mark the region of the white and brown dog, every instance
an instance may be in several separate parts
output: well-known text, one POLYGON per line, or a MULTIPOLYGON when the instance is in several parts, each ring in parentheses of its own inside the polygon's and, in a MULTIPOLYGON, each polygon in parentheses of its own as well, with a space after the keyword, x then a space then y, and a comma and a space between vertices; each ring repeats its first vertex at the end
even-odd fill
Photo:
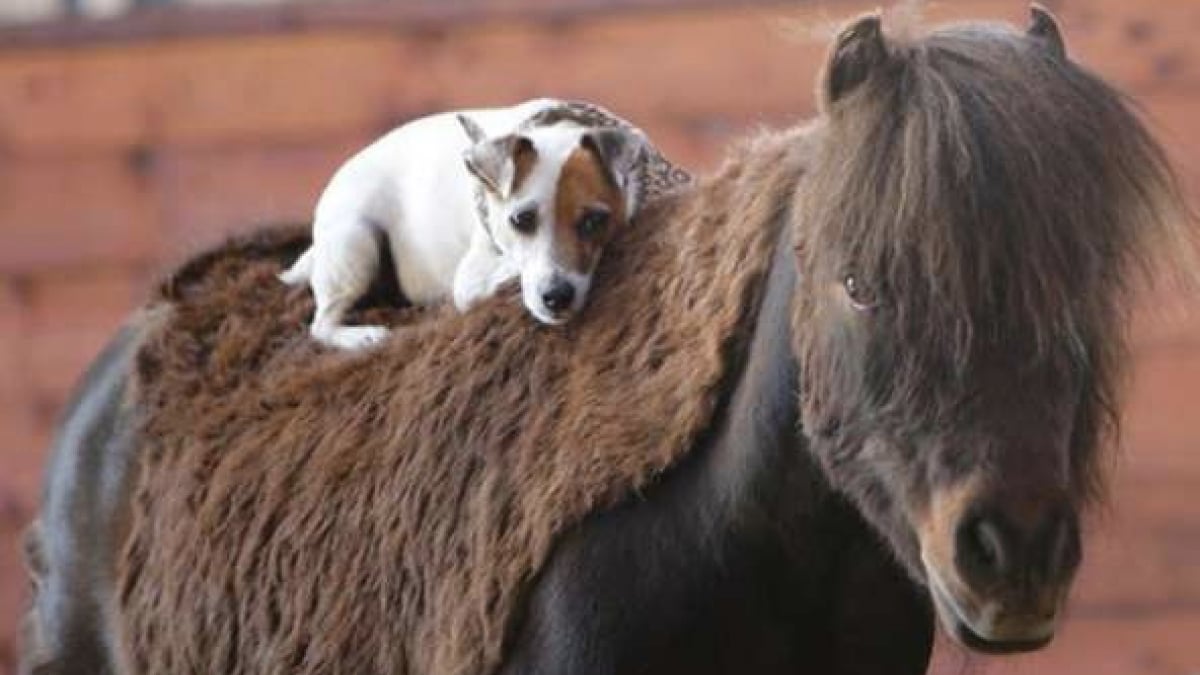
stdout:
POLYGON ((563 323, 582 308, 589 290, 592 274, 605 244, 634 214, 643 191, 638 179, 648 145, 640 131, 618 121, 601 128, 576 115, 555 113, 564 110, 601 111, 594 107, 541 98, 512 107, 437 114, 405 124, 356 154, 337 171, 316 206, 312 246, 280 278, 288 284, 310 283, 317 304, 310 334, 323 343, 350 349, 377 342, 388 334, 381 326, 345 326, 342 319, 368 288, 379 270, 381 234, 388 241, 401 291, 414 304, 431 304, 451 298, 461 312, 508 281, 519 277, 524 306, 543 324, 563 323))

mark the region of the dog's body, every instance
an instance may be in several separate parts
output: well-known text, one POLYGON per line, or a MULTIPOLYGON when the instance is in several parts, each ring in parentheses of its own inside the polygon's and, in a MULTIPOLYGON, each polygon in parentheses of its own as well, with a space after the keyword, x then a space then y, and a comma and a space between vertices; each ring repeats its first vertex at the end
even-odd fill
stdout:
POLYGON ((387 238, 401 291, 414 304, 431 304, 452 298, 460 311, 493 292, 503 283, 520 276, 523 301, 531 313, 543 323, 562 323, 582 307, 599 253, 615 229, 624 225, 633 213, 640 192, 632 176, 646 146, 642 134, 628 127, 595 128, 544 114, 566 103, 552 99, 535 99, 513 107, 438 114, 413 121, 393 131, 352 157, 333 177, 316 207, 312 247, 280 278, 289 284, 310 283, 317 303, 311 334, 319 341, 349 349, 378 341, 388 333, 382 326, 341 326, 345 314, 362 295, 378 272, 380 238, 387 238), (532 120, 539 114, 550 121, 540 125, 532 120))

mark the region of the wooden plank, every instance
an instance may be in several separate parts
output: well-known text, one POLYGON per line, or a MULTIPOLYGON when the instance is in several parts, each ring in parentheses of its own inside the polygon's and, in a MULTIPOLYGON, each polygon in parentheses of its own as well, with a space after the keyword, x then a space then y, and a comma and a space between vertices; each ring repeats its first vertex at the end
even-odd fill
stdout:
MULTIPOLYGON (((1200 611, 1200 507, 1194 496, 1200 489, 1200 478, 1175 478, 1161 474, 1150 476, 1125 475, 1117 479, 1118 489, 1110 512, 1088 524, 1086 556, 1072 598, 1073 612, 1081 616, 1131 615, 1149 613, 1171 608, 1189 607, 1200 611)), ((1193 467, 1192 476, 1200 475, 1193 467)))
MULTIPOLYGON (((1193 210, 1200 205, 1200 125, 1200 94, 1172 90, 1149 93, 1139 97, 1136 101, 1156 138, 1168 152, 1193 210)), ((1182 348, 1188 345, 1200 345, 1200 293, 1179 286, 1176 279, 1163 278, 1158 287, 1147 289, 1138 299, 1139 310, 1135 316, 1132 333, 1134 348, 1139 351, 1159 347, 1182 348)))
POLYGON ((1121 470, 1153 475, 1184 477, 1200 480, 1200 455, 1196 452, 1200 429, 1200 418, 1197 414, 1196 401, 1200 399, 1200 349, 1184 345, 1177 348, 1170 346, 1140 354, 1135 363, 1132 382, 1123 406, 1123 444, 1128 450, 1121 470))
MULTIPOLYGON (((546 94, 594 98, 632 116, 673 114, 703 121, 728 115, 810 114, 812 82, 837 19, 869 6, 866 2, 841 2, 837 11, 803 5, 795 10, 731 8, 689 12, 612 13, 588 22, 514 21, 449 26, 444 31, 338 30, 275 36, 194 39, 174 44, 153 43, 63 51, 38 50, 0 52, 0 147, 13 152, 56 152, 83 147, 143 148, 159 142, 191 144, 290 140, 385 126, 417 114, 465 105, 497 103, 546 94)), ((968 3, 976 11, 999 9, 1014 3, 991 0, 968 3)))
POLYGON ((61 159, 0 157, 0 220, 4 225, 4 246, 0 247, 0 273, 11 274, 35 271, 47 266, 65 266, 98 259, 115 262, 134 262, 148 260, 157 253, 157 241, 155 204, 144 171, 126 157, 116 155, 88 156, 61 159))
MULTIPOLYGON (((292 140, 386 125, 422 112, 550 94, 597 99, 631 116, 677 116, 703 122, 728 116, 811 114, 812 84, 836 24, 872 4, 845 0, 833 6, 762 7, 604 14, 588 21, 510 21, 452 24, 439 31, 343 30, 251 37, 193 39, 170 45, 154 43, 59 52, 44 51, 0 53, 0 146, 15 151, 45 151, 84 146, 136 146, 154 143, 222 143, 238 140, 292 140)), ((1064 22, 1080 57, 1136 92, 1185 89, 1194 84, 1190 68, 1144 71, 1161 50, 1171 51, 1193 11, 1174 0, 1144 15, 1151 28, 1123 29, 1135 15, 1122 4, 1107 0, 1093 8, 1064 5, 1064 22), (1152 33, 1133 45, 1113 44, 1129 34, 1152 33)), ((969 16, 1024 21, 1025 4, 1012 0, 973 0, 933 10, 934 19, 969 16)))
POLYGON ((19 526, 0 523, 0 540, 8 544, 0 548, 0 579, 5 582, 0 584, 0 673, 16 674, 15 662, 17 645, 15 638, 20 619, 26 606, 29 583, 19 552, 19 547, 15 545, 23 528, 19 526))
POLYGON ((29 396, 35 403, 40 424, 50 424, 56 419, 62 404, 90 361, 108 341, 121 322, 145 295, 143 278, 137 269, 119 266, 107 266, 38 275, 31 280, 29 294, 29 317, 26 338, 31 378, 29 396))
POLYGON ((1157 349, 1182 350, 1200 348, 1200 298, 1195 298, 1189 293, 1173 292, 1144 297, 1134 317, 1132 336, 1132 344, 1136 353, 1151 352, 1157 349))
POLYGON ((797 63, 810 64, 824 52, 823 40, 794 45, 776 26, 778 14, 755 14, 742 10, 629 17, 578 24, 511 23, 489 25, 440 34, 333 33, 267 38, 193 40, 179 45, 149 45, 68 52, 0 55, 0 147, 13 152, 54 152, 83 147, 144 148, 155 143, 198 144, 303 140, 367 128, 380 130, 401 120, 432 111, 482 103, 490 105, 545 94, 594 98, 632 117, 671 114, 704 120, 729 115, 811 111, 811 82, 796 78, 797 63), (724 58, 709 47, 720 42, 745 43, 737 59, 724 58), (638 67, 613 55, 620 53, 641 54, 638 67))
POLYGON ((368 142, 370 136, 365 131, 357 136, 331 139, 327 141, 286 145, 261 145, 218 148, 165 150, 157 164, 156 181, 163 209, 164 259, 174 261, 234 234, 259 225, 309 221, 318 196, 333 173, 351 154, 368 142))
MULTIPOLYGON (((802 3, 784 7, 738 8, 685 13, 616 14, 583 22, 511 22, 462 27, 431 40, 419 53, 422 61, 412 64, 425 72, 416 89, 399 92, 404 101, 418 100, 431 109, 463 107, 543 95, 584 98, 600 101, 636 121, 640 118, 669 118, 704 126, 732 118, 743 121, 761 118, 800 120, 814 114, 814 84, 832 39, 846 19, 879 6, 867 0, 845 0, 834 3, 802 3)), ((1024 21, 1028 4, 1014 0, 970 0, 957 3, 938 3, 930 11, 932 21, 978 17, 1024 21)))
POLYGON ((1170 90, 1145 93, 1137 97, 1135 101, 1154 136, 1166 150, 1185 190, 1193 208, 1200 206, 1200 125, 1196 125, 1200 117, 1200 91, 1170 90))
POLYGON ((1122 87, 1140 94, 1167 90, 1200 91, 1200 53, 1194 38, 1200 27, 1200 5, 1192 0, 1162 0, 1134 3, 1123 0, 1064 0, 1056 5, 1067 39, 1070 53, 1122 87))
POLYGON ((1115 464, 1113 502, 1103 514, 1088 525, 1088 551, 1075 594, 1075 607, 1089 615, 1183 605, 1200 607, 1200 502, 1194 498, 1200 490, 1200 454, 1196 453, 1196 439, 1200 438, 1200 422, 1194 403, 1200 399, 1200 347, 1161 347, 1139 353, 1135 361, 1134 375, 1124 408, 1123 452, 1115 464))
POLYGON ((650 117, 700 121, 761 113, 789 112, 800 116, 812 111, 811 74, 825 47, 823 40, 796 41, 780 28, 781 13, 729 12, 608 18, 578 25, 503 24, 464 29, 420 51, 420 60, 410 65, 424 74, 413 90, 397 90, 397 106, 415 99, 431 109, 454 108, 547 95, 597 100, 636 121, 650 117), (736 59, 712 47, 719 43, 736 48, 736 59), (614 56, 619 54, 637 55, 635 61, 614 56))
POLYGON ((19 404, 25 392, 26 372, 26 361, 24 353, 24 332, 27 321, 26 314, 26 304, 17 281, 11 278, 0 278, 0 373, 4 374, 0 379, 0 409, 19 404))
POLYGON ((732 116, 704 121, 695 118, 685 119, 662 117, 639 117, 636 121, 668 159, 698 176, 715 169, 730 149, 730 145, 751 134, 763 126, 786 126, 791 120, 757 114, 751 119, 736 119, 732 116))
MULTIPOLYGON (((727 0, 456 0, 452 2, 428 0, 422 2, 376 2, 298 3, 248 7, 228 6, 206 7, 171 5, 148 6, 109 20, 51 22, 11 27, 0 27, 0 50, 48 46, 59 47, 217 35, 249 35, 269 33, 290 33, 327 29, 331 27, 374 28, 384 25, 389 28, 412 28, 435 30, 448 24, 474 23, 505 19, 556 21, 580 20, 595 15, 617 12, 674 11, 693 11, 724 5, 727 0)), ((741 5, 788 5, 787 0, 738 0, 741 5)))
POLYGON ((304 140, 366 127, 380 128, 394 115, 388 107, 390 93, 411 86, 413 70, 394 68, 395 63, 406 63, 404 45, 384 36, 336 35, 301 36, 287 40, 264 38, 233 41, 215 40, 157 53, 155 105, 158 139, 166 143, 227 142, 231 140, 304 140))
POLYGON ((0 474, 0 520, 8 517, 12 523, 18 519, 12 513, 20 515, 30 513, 37 502, 41 479, 41 469, 49 445, 50 429, 47 425, 40 423, 30 405, 17 405, 0 409, 0 464, 5 468, 0 474))
POLYGON ((0 56, 0 149, 12 152, 25 148, 55 149, 106 146, 130 147, 147 141, 151 123, 148 103, 154 75, 138 50, 111 50, 70 54, 42 51, 11 53, 0 56))
POLYGON ((395 114, 388 107, 390 87, 405 88, 409 71, 389 67, 404 60, 393 53, 402 47, 389 36, 341 33, 330 35, 304 35, 287 38, 217 39, 188 42, 186 46, 158 45, 0 56, 0 146, 11 153, 50 152, 111 147, 123 151, 141 150, 158 143, 224 142, 233 139, 281 139, 317 136, 351 128, 379 126, 395 114))

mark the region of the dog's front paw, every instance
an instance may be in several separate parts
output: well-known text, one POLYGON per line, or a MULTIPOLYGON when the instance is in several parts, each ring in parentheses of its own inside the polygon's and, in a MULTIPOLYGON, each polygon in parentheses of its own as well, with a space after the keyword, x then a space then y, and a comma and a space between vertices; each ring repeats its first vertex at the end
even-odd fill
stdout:
POLYGON ((367 348, 381 343, 391 334, 388 328, 377 326, 344 326, 322 334, 313 336, 320 342, 339 349, 348 350, 355 350, 367 348))

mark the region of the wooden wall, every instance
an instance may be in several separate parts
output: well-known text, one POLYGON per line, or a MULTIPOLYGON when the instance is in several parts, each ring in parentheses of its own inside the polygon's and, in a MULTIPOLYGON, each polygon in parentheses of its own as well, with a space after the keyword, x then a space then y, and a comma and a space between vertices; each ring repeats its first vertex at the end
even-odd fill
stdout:
MULTIPOLYGON (((305 218, 325 178, 350 151, 396 123, 425 112, 548 94, 597 100, 639 123, 675 158, 695 168, 712 167, 727 140, 759 124, 782 125, 811 114, 814 76, 835 21, 879 3, 849 0, 730 3, 670 0, 460 0, 454 3, 412 3, 365 11, 349 8, 153 15, 105 24, 0 31, 0 673, 4 673, 25 582, 15 550, 16 534, 34 510, 49 429, 76 376, 162 268, 198 247, 258 223, 305 218)), ((986 666, 996 673, 1200 674, 1200 439, 1200 313, 1177 297, 1153 297, 1134 328, 1136 364, 1116 506, 1094 529, 1070 624, 1048 652, 986 666)), ((1119 84, 1143 105, 1194 186, 1200 164, 1200 4, 1193 0, 1065 0, 1053 4, 1063 18, 1073 54, 1119 84)), ((936 6, 936 17, 969 16, 1024 21, 1025 3, 1018 0, 957 0, 936 6)), ((948 648, 939 655, 939 672, 958 672, 964 657, 948 648)))

